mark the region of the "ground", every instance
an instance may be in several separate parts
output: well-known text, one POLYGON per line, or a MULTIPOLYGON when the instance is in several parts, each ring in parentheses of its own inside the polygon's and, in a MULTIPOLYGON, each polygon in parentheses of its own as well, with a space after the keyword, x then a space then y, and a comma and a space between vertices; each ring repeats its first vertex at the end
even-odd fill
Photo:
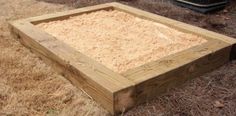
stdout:
MULTIPOLYGON (((58 74, 39 58, 24 47, 16 40, 14 40, 9 31, 8 26, 8 22, 18 19, 54 12, 67 10, 90 5, 112 1, 113 0, 28 0, 0 0, 0 115, 111 115, 105 110, 90 97, 80 89, 76 88, 63 77, 58 74)), ((196 115, 205 116, 209 115, 220 116, 236 116, 236 61, 232 61, 218 69, 188 82, 180 87, 171 90, 165 94, 146 103, 136 107, 124 114, 125 115, 196 115)), ((231 0, 232 4, 225 9, 219 12, 208 14, 202 14, 172 5, 169 1, 157 0, 115 0, 126 4, 181 21, 217 32, 236 38, 236 0, 231 0)))

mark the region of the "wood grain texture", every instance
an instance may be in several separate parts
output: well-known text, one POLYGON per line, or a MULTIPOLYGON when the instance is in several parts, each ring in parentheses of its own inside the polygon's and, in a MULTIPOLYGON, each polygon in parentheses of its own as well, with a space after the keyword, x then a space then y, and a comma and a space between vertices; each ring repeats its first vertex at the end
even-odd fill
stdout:
MULTIPOLYGON (((191 48, 180 52, 176 54, 170 55, 166 57, 160 59, 156 61, 148 63, 144 65, 130 70, 126 72, 122 73, 122 75, 131 80, 135 82, 135 83, 139 83, 154 77, 161 74, 168 72, 172 70, 178 69, 180 67, 190 63, 201 58, 205 56, 213 53, 224 48, 230 46, 226 43, 221 41, 216 40, 212 40, 208 42, 201 45, 197 46, 191 48)), ((225 58, 229 60, 229 56, 225 58)), ((229 49, 228 54, 230 51, 229 49)))
POLYGON ((223 65, 229 61, 229 53, 231 49, 231 46, 229 46, 223 42, 217 41, 219 42, 209 42, 204 45, 195 47, 194 49, 184 51, 179 54, 172 55, 162 59, 155 62, 149 63, 135 69, 128 71, 122 75, 126 77, 134 82, 135 82, 136 104, 140 104, 161 94, 165 92, 169 89, 176 86, 180 85, 188 80, 202 75, 203 74, 213 70, 223 65))
POLYGON ((114 112, 114 107, 115 107, 113 103, 114 99, 114 93, 118 91, 132 87, 134 83, 116 73, 113 72, 102 65, 94 61, 82 54, 81 54, 60 41, 36 28, 32 24, 22 21, 18 21, 10 24, 13 26, 13 31, 17 36, 20 42, 42 57, 46 59, 52 60, 55 63, 52 63, 56 69, 60 71, 64 75, 73 83, 77 86, 83 89, 97 101, 98 101, 107 109, 112 112, 114 112))
POLYGON ((236 40, 232 38, 203 29, 196 27, 177 21, 150 13, 117 3, 108 3, 106 4, 98 5, 64 12, 34 17, 17 21, 10 23, 10 27, 15 37, 25 46, 40 57, 57 71, 71 81, 71 83, 87 92, 95 101, 99 102, 102 106, 115 115, 120 113, 126 111, 134 106, 144 102, 157 96, 171 88, 180 85, 188 80, 215 69, 228 62, 232 59, 236 58, 236 40), (68 17, 96 11, 103 9, 114 9, 123 11, 145 19, 150 20, 167 25, 175 29, 201 36, 209 41, 205 43, 163 58, 153 62, 148 63, 136 68, 128 70, 128 71, 121 74, 116 73, 90 58, 70 47, 56 38, 37 28, 33 24, 55 20, 62 20, 68 18, 68 17))
POLYGON ((32 24, 37 24, 43 22, 47 22, 57 20, 61 20, 66 19, 72 16, 81 15, 79 14, 94 12, 100 10, 106 10, 113 9, 113 8, 110 4, 112 3, 105 3, 107 4, 103 4, 92 6, 76 9, 67 11, 54 13, 50 14, 48 14, 40 16, 33 17, 25 19, 26 20, 29 22, 34 23, 32 24))
POLYGON ((220 34, 214 32, 201 28, 184 23, 176 20, 165 17, 148 12, 138 9, 131 7, 118 3, 110 3, 110 5, 114 7, 114 9, 120 10, 125 12, 130 13, 144 19, 150 20, 167 25, 176 29, 186 32, 191 33, 205 37, 206 39, 210 38, 213 39, 217 39, 223 41, 232 45, 232 44, 236 44, 236 39, 220 34))

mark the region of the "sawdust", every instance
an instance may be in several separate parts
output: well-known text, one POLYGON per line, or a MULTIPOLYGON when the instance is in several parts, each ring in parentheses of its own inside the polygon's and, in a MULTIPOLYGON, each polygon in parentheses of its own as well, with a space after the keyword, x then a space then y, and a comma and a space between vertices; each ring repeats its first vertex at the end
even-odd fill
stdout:
POLYGON ((64 20, 60 20, 37 24, 37 28, 38 27, 52 35, 71 46, 80 52, 88 56, 106 66, 116 72, 121 73, 133 68, 137 67, 149 62, 157 60, 164 57, 203 43, 207 41, 204 38, 191 34, 178 31, 165 25, 151 21, 139 18, 133 15, 123 12, 116 10, 102 10, 90 13, 72 17, 68 19, 64 20))

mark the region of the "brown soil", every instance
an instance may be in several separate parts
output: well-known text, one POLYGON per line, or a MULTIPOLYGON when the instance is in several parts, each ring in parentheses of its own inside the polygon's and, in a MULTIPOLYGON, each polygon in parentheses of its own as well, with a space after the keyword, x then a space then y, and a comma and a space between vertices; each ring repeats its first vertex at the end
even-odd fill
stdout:
POLYGON ((115 72, 121 73, 133 68, 137 67, 149 62, 157 60, 164 57, 203 43, 207 41, 201 37, 191 34, 182 32, 169 27, 162 24, 147 20, 139 18, 133 15, 123 12, 115 10, 110 10, 108 11, 102 10, 100 11, 94 12, 77 16, 71 17, 65 20, 60 20, 37 24, 37 28, 38 27, 74 48, 80 52, 99 62, 115 72))
MULTIPOLYGON (((108 112, 91 99, 84 93, 69 83, 69 82, 59 75, 47 65, 19 43, 11 37, 8 27, 7 22, 17 19, 44 14, 51 12, 62 11, 78 7, 96 4, 113 0, 79 0, 79 2, 67 0, 10 0, 1 0, 0 3, 0 115, 84 115, 108 115, 108 112), (42 2, 44 1, 49 1, 50 3, 42 2), (55 4, 53 3, 62 3, 60 4, 55 4)), ((124 115, 171 115, 181 115, 220 116, 224 115, 229 116, 236 116, 236 62, 234 61, 214 71, 193 80, 183 85, 182 87, 170 90, 169 92, 158 98, 145 104, 140 105, 129 111, 124 115)), ((232 37, 236 37, 236 0, 231 0, 232 4, 226 8, 226 10, 210 14, 201 14, 182 8, 170 4, 168 0, 140 0, 129 2, 131 0, 126 0, 124 3, 158 14, 198 26, 227 35, 232 37)))

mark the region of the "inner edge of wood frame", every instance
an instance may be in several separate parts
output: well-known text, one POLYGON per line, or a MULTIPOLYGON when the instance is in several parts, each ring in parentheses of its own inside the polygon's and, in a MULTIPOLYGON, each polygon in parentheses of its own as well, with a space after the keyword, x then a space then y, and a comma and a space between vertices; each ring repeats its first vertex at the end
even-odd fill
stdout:
POLYGON ((211 40, 201 45, 195 46, 191 48, 184 50, 175 54, 169 55, 158 60, 151 62, 145 64, 139 67, 134 68, 122 73, 122 75, 131 80, 137 85, 138 84, 148 80, 152 78, 158 77, 158 76, 166 73, 170 71, 178 68, 207 55, 225 47, 231 46, 226 43, 222 41, 216 40, 211 40), (194 50, 199 51, 202 53, 190 54, 192 55, 196 55, 187 58, 185 58, 189 60, 185 60, 179 59, 181 60, 175 60, 176 56, 178 58, 185 55, 189 53, 193 53, 194 50), (142 71, 145 70, 149 73, 146 73, 141 76, 136 74, 144 72, 142 71), (218 45, 220 46, 216 48, 214 45, 218 45), (157 65, 158 64, 159 69, 155 68, 157 65), (213 47, 213 49, 207 49, 210 48, 213 47), (160 67, 165 67, 164 69, 160 67), (145 76, 145 80, 144 78, 145 76), (155 72, 157 73, 154 73, 155 72))
POLYGON ((28 18, 25 20, 33 24, 34 25, 36 25, 43 22, 48 22, 58 20, 64 20, 69 18, 70 17, 80 15, 85 13, 89 13, 94 12, 101 10, 114 10, 114 6, 110 4, 113 4, 111 3, 107 3, 103 4, 97 5, 92 6, 84 7, 72 10, 65 11, 61 12, 58 12, 50 14, 43 15, 34 17, 28 18))
MULTIPOLYGON (((127 89, 126 88, 134 85, 134 83, 129 80, 121 75, 115 72, 114 72, 110 69, 109 69, 103 65, 88 57, 78 51, 77 51, 73 48, 72 48, 63 42, 55 38, 55 39, 61 43, 65 46, 69 47, 72 50, 77 52, 77 54, 81 54, 78 56, 83 57, 87 57, 84 59, 88 59, 88 60, 93 62, 94 64, 95 65, 100 67, 95 67, 93 68, 101 69, 101 68, 113 73, 113 74, 107 74, 112 76, 114 74, 117 75, 117 79, 114 79, 118 81, 118 80, 122 79, 123 81, 125 80, 127 84, 125 85, 120 85, 119 89, 118 89, 115 91, 111 91, 112 93, 123 90, 123 89, 127 89)), ((14 22, 14 23, 22 25, 28 25, 30 26, 31 24, 31 27, 28 27, 32 30, 37 31, 41 33, 43 33, 42 37, 43 36, 46 36, 52 38, 54 38, 54 37, 47 33, 43 31, 42 31, 37 28, 31 23, 27 21, 23 20, 21 20, 14 22)), ((73 61, 71 62, 67 59, 66 58, 62 58, 62 59, 70 62, 70 65, 74 66, 73 65, 75 64, 71 64, 74 62, 73 61)), ((109 89, 109 88, 99 83, 97 83, 101 86, 107 89, 108 91, 109 89)), ((38 41, 33 38, 32 39, 40 44, 42 43, 38 41)), ((109 83, 112 85, 116 85, 118 84, 113 83, 109 83)), ((24 31, 20 30, 22 34, 23 32, 24 34, 24 31)), ((105 79, 106 81, 106 78, 102 78, 102 80, 105 79)), ((29 36, 30 35, 25 34, 25 35, 29 36)), ((84 73, 82 70, 81 73, 84 73)), ((17 28, 18 30, 18 27, 14 27, 17 28)), ((47 50, 51 51, 50 49, 47 50)), ((91 64, 91 62, 88 63, 91 64)), ((87 75, 86 72, 85 75, 87 75)), ((93 78, 92 80, 94 81, 93 78)), ((42 42, 44 42, 43 40, 42 42)), ((42 46, 44 46, 43 44, 42 46)), ((74 67, 76 67, 75 65, 74 67)), ((112 78, 114 77, 110 77, 112 78)), ((122 83, 121 81, 120 83, 122 83)))
MULTIPOLYGON (((136 16, 144 19, 149 20, 163 24, 183 32, 190 33, 200 36, 207 40, 207 42, 202 44, 203 45, 199 45, 191 47, 190 48, 162 58, 155 61, 150 62, 135 68, 131 69, 128 70, 120 74, 135 82, 135 85, 136 84, 141 83, 134 80, 134 78, 129 78, 132 77, 132 73, 130 76, 130 73, 134 72, 140 68, 140 67, 144 67, 149 65, 148 64, 165 61, 165 59, 172 57, 174 57, 182 54, 188 51, 193 50, 200 47, 204 48, 205 47, 211 43, 216 42, 220 42, 225 43, 225 47, 234 45, 236 44, 236 40, 233 38, 204 29, 194 26, 178 21, 151 13, 138 9, 128 6, 118 3, 112 3, 111 5, 115 8, 113 9, 119 10, 124 12, 129 13, 136 16)), ((223 47, 221 45, 219 48, 215 48, 214 50, 217 50, 223 47)), ((183 65, 185 63, 183 63, 179 65, 179 67, 183 65)), ((199 57, 196 57, 196 59, 203 57, 203 56, 199 57)), ((159 75, 155 75, 153 78, 157 76, 159 75)), ((146 80, 147 80, 151 78, 147 78, 146 80)), ((167 72, 171 70, 171 69, 167 71, 167 72)))
MULTIPOLYGON (((26 19, 34 25, 42 22, 46 22, 56 20, 61 20, 71 17, 69 16, 74 16, 86 13, 94 12, 100 10, 104 10, 113 9, 125 12, 134 15, 143 19, 152 21, 160 23, 183 32, 190 33, 197 35, 202 37, 208 41, 207 43, 213 40, 218 40, 227 43, 231 45, 236 43, 236 41, 232 40, 232 38, 219 34, 197 27, 187 24, 168 18, 161 16, 160 16, 141 10, 125 5, 116 2, 113 2, 109 3, 98 5, 81 8, 69 11, 62 12, 57 14, 51 14, 30 18, 26 19), (199 30, 204 31, 206 31, 205 35, 203 32, 198 32, 199 30), (220 40, 218 36, 222 37, 220 40)), ((142 67, 146 65, 147 64, 157 62, 165 59, 172 56, 173 55, 177 55, 200 46, 205 47, 202 45, 197 45, 199 46, 194 46, 190 48, 162 58, 145 64, 135 68, 130 69, 120 74, 121 75, 128 79, 128 80, 133 81, 133 79, 127 78, 126 75, 131 71, 133 71, 140 67, 142 67)))

